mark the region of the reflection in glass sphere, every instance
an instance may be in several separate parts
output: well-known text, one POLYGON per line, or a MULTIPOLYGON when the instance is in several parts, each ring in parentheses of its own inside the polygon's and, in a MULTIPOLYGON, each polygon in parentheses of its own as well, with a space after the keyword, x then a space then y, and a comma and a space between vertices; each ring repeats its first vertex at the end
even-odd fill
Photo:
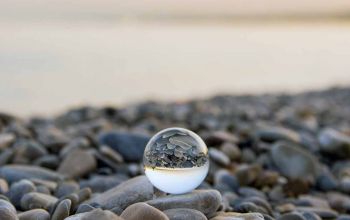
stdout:
POLYGON ((169 128, 159 132, 151 138, 145 149, 143 158, 145 173, 148 178, 153 185, 164 192, 176 194, 185 193, 195 189, 204 179, 208 173, 209 165, 208 150, 203 140, 195 133, 189 130, 181 128, 169 128))

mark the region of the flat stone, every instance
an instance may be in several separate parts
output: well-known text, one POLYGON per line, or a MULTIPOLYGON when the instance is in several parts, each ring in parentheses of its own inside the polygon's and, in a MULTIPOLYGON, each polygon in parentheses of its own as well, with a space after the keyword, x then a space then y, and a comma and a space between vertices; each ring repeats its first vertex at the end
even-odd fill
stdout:
POLYGON ((157 209, 147 204, 148 203, 136 203, 131 205, 124 210, 120 216, 121 217, 128 220, 136 220, 140 219, 147 220, 169 220, 169 219, 164 213, 157 209))
POLYGON ((296 207, 296 210, 300 212, 312 212, 316 214, 322 218, 329 219, 335 218, 339 215, 338 214, 336 211, 329 209, 325 208, 311 207, 296 207))
POLYGON ((56 207, 52 215, 52 216, 51 220, 63 220, 69 216, 71 207, 71 200, 67 199, 65 199, 60 202, 59 203, 56 207))
POLYGON ((28 210, 32 209, 39 208, 43 209, 48 210, 56 203, 58 199, 57 198, 50 195, 45 194, 36 192, 32 192, 27 194, 26 194, 22 197, 21 202, 21 206, 23 210, 28 210))
POLYGON ((220 205, 222 200, 221 195, 218 191, 214 190, 196 190, 191 193, 180 195, 170 195, 162 197, 147 201, 148 204, 158 209, 163 210, 178 208, 185 208, 198 210, 207 216, 211 216, 218 209, 220 205))
POLYGON ((124 220, 124 219, 116 215, 112 212, 107 210, 97 209, 95 209, 89 212, 80 213, 75 215, 70 216, 64 220, 124 220))
POLYGON ((230 163, 230 158, 222 152, 214 148, 210 148, 209 150, 209 154, 210 158, 211 159, 218 164, 222 166, 228 166, 230 163))
POLYGON ((9 191, 9 187, 7 181, 4 179, 0 178, 0 194, 4 194, 8 192, 9 191))
POLYGON ((16 220, 18 219, 16 215, 16 210, 14 206, 9 202, 5 200, 1 199, 0 200, 0 219, 3 220, 16 220))
POLYGON ((64 182, 59 182, 55 191, 55 196, 58 198, 60 198, 66 195, 76 192, 80 189, 79 184, 74 181, 62 181, 64 182))
POLYGON ((305 180, 314 180, 317 176, 320 170, 320 166, 316 157, 307 151, 296 145, 286 142, 278 142, 272 146, 271 153, 272 159, 276 167, 277 167, 281 174, 289 178, 295 179, 302 178, 305 180))
POLYGON ((350 137, 335 130, 330 128, 327 128, 323 130, 319 133, 318 139, 321 147, 321 151, 341 158, 346 158, 350 157, 350 137))
POLYGON ((186 219, 195 220, 207 220, 207 218, 204 214, 197 210, 193 209, 182 208, 178 208, 176 209, 169 209, 164 211, 164 214, 166 214, 170 220, 182 220, 186 219))
POLYGON ((44 180, 57 181, 62 180, 65 178, 60 174, 58 173, 48 169, 35 166, 23 165, 5 165, 0 168, 0 176, 5 179, 7 180, 7 182, 11 184, 11 183, 19 181, 23 179, 33 179, 31 178, 44 180))
POLYGON ((214 217, 209 220, 264 220, 264 216, 262 214, 258 213, 253 213, 255 212, 249 213, 245 213, 227 212, 220 212, 214 217))
POLYGON ((298 143, 300 142, 300 135, 296 132, 290 129, 282 127, 264 127, 266 128, 259 129, 256 133, 257 138, 267 142, 273 142, 277 141, 282 140, 290 141, 298 143))
POLYGON ((239 160, 241 157, 241 153, 242 155, 240 148, 234 144, 229 142, 225 142, 220 148, 221 152, 222 152, 230 158, 230 160, 235 161, 239 160))
POLYGON ((99 204, 102 208, 107 209, 119 209, 120 214, 121 211, 128 207, 128 206, 137 202, 141 202, 146 201, 153 198, 153 186, 148 180, 146 176, 139 176, 134 178, 133 178, 124 182, 117 186, 105 192, 100 194, 89 200, 84 203, 88 204, 95 203, 99 204))
POLYGON ((21 181, 13 183, 10 188, 9 192, 7 193, 7 197, 9 198, 11 202, 15 207, 20 208, 21 200, 24 195, 28 193, 36 191, 36 187, 35 186, 31 181, 23 179, 21 181))
POLYGON ((77 149, 67 155, 67 156, 60 165, 58 169, 58 173, 70 178, 76 178, 81 177, 87 174, 96 169, 97 165, 95 157, 90 153, 86 150, 83 150, 77 149))
POLYGON ((145 147, 150 137, 142 135, 111 131, 111 132, 102 133, 99 137, 98 140, 100 144, 101 145, 105 145, 110 147, 114 150, 121 154, 125 161, 130 162, 138 162, 142 160, 145 147))
POLYGON ((104 192, 114 187, 127 180, 128 178, 127 176, 121 175, 114 175, 110 176, 100 175, 95 175, 86 180, 84 180, 80 181, 80 186, 81 188, 88 187, 95 193, 100 192, 104 192))
POLYGON ((26 211, 19 214, 18 215, 19 220, 50 220, 50 215, 46 210, 42 209, 31 209, 33 210, 26 211))
POLYGON ((221 169, 215 173, 214 180, 214 187, 220 191, 237 191, 238 187, 239 189, 239 184, 237 178, 228 172, 227 170, 221 169))
POLYGON ((277 218, 277 220, 307 220, 302 214, 298 213, 288 213, 286 214, 285 214, 277 218))

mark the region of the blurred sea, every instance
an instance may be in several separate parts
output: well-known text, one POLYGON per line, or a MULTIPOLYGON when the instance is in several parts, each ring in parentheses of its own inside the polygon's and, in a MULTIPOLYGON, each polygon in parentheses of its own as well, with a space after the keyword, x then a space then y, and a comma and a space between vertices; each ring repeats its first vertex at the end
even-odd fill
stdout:
POLYGON ((44 113, 50 114, 59 112, 70 106, 88 103, 93 105, 112 104, 120 105, 147 99, 168 101, 207 97, 221 93, 235 93, 296 92, 315 89, 320 89, 338 85, 350 86, 350 22, 345 21, 305 22, 299 20, 294 22, 260 22, 256 20, 252 22, 191 22, 178 20, 163 22, 156 21, 146 22, 132 20, 98 22, 90 19, 75 21, 55 19, 48 20, 17 18, 8 17, 0 20, 0 110, 23 115, 44 113))

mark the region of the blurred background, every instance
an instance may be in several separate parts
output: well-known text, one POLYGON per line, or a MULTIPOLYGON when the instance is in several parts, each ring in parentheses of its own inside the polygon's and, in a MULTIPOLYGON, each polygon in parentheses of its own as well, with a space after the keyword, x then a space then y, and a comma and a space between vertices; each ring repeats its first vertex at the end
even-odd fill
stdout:
POLYGON ((145 100, 176 101, 188 100, 192 98, 204 98, 219 94, 257 94, 273 92, 281 92, 292 93, 339 86, 350 86, 350 1, 346 0, 331 1, 327 0, 199 0, 176 1, 164 0, 78 0, 74 1, 62 0, 0 0, 0 110, 24 116, 36 114, 53 114, 81 104, 102 105, 123 105, 145 100))

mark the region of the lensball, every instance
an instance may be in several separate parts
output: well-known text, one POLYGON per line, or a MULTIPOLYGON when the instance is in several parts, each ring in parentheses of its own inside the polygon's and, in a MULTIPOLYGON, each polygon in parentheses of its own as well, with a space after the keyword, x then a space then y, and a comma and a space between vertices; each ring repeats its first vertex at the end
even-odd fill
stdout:
POLYGON ((198 135, 191 131, 183 128, 168 128, 159 132, 152 137, 146 146, 144 153, 143 159, 145 174, 153 185, 160 190, 172 194, 181 194, 191 191, 200 185, 207 175, 209 168, 209 163, 208 150, 206 145, 202 139, 198 135))

